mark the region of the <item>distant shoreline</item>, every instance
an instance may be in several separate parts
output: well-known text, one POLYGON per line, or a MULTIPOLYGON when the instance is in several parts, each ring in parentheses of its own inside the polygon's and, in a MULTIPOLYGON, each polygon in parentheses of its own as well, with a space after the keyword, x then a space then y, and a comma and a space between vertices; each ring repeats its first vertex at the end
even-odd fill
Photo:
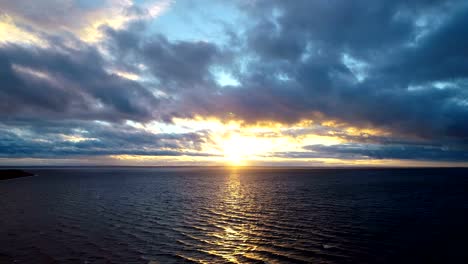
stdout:
POLYGON ((22 170, 16 169, 0 169, 0 180, 7 180, 12 179, 25 177, 34 176, 34 174, 22 170))

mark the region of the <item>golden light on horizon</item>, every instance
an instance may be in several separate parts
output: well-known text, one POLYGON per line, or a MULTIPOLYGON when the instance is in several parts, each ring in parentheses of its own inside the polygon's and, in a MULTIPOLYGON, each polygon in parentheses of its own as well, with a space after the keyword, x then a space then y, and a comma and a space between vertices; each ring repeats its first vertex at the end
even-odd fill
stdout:
MULTIPOLYGON (((332 122, 326 123, 326 128, 330 129, 330 133, 314 133, 315 123, 311 121, 303 121, 290 125, 268 122, 253 124, 247 124, 238 120, 223 121, 215 118, 203 118, 198 116, 193 118, 175 118, 173 124, 163 124, 156 122, 147 124, 127 121, 128 125, 152 134, 169 133, 187 133, 195 131, 203 131, 203 140, 196 151, 189 148, 180 148, 182 155, 172 156, 120 155, 111 156, 115 159, 134 164, 154 164, 213 165, 220 165, 233 167, 250 166, 269 164, 287 164, 299 166, 316 165, 328 166, 343 165, 360 165, 360 160, 341 159, 317 156, 313 157, 300 157, 300 154, 309 151, 303 147, 316 145, 329 146, 347 143, 336 131, 345 133, 349 135, 386 135, 386 131, 367 128, 360 128, 332 122), (289 153, 298 153, 299 156, 288 157, 289 153), (191 155, 197 152, 201 155, 191 155)), ((379 165, 383 161, 371 161, 379 165)), ((362 161, 369 164, 369 158, 362 161)))
POLYGON ((253 153, 253 149, 255 144, 255 141, 239 135, 232 135, 222 142, 222 149, 224 158, 229 165, 236 166, 241 166, 246 164, 249 158, 253 153), (253 145, 247 143, 254 143, 253 145))
MULTIPOLYGON (((307 133, 302 134, 301 130, 309 128, 314 125, 312 121, 302 121, 292 125, 286 125, 279 123, 266 122, 254 124, 247 124, 241 121, 231 120, 227 122, 214 118, 208 118, 196 117, 192 119, 186 119, 176 118, 171 126, 162 126, 156 123, 146 128, 154 133, 167 132, 172 131, 183 132, 204 130, 209 132, 208 140, 201 146, 201 151, 205 153, 210 153, 214 155, 211 159, 212 162, 231 166, 242 166, 253 165, 272 160, 276 154, 291 152, 299 152, 303 151, 303 146, 316 144, 325 145, 333 145, 343 143, 342 139, 333 135, 319 135, 307 133), (292 131, 298 131, 298 135, 288 134, 292 131)), ((286 158, 278 158, 284 161, 286 158)))
POLYGON ((233 166, 243 166, 248 165, 251 161, 259 159, 261 156, 265 155, 274 151, 275 147, 278 143, 271 139, 267 138, 258 137, 254 135, 244 135, 240 133, 232 133, 222 140, 220 144, 225 161, 229 164, 233 166))

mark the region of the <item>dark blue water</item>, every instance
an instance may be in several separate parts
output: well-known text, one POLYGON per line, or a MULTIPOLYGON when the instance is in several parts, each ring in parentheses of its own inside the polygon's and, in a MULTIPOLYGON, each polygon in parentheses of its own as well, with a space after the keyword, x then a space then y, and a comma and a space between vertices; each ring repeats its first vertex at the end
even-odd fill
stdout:
POLYGON ((468 263, 468 169, 372 169, 368 170, 280 169, 165 168, 35 168, 30 170, 39 176, 0 181, 0 263, 422 263, 468 263))

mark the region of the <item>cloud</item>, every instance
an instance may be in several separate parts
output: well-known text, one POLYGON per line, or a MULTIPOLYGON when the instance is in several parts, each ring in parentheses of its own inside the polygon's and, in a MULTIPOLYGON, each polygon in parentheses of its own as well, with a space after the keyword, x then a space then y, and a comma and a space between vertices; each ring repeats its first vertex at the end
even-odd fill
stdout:
POLYGON ((38 158, 64 157, 75 156, 79 157, 94 156, 123 155, 156 156, 211 156, 212 154, 202 152, 199 145, 206 141, 202 132, 174 134, 168 133, 153 133, 139 130, 127 125, 112 125, 104 123, 74 122, 33 122, 17 121, 0 124, 0 157, 21 158, 29 157, 38 158))
POLYGON ((74 34, 82 40, 90 42, 96 42, 102 38, 101 27, 105 26, 115 28, 122 28, 128 23, 139 20, 145 20, 152 19, 160 15, 170 7, 171 1, 167 0, 155 1, 151 3, 143 5, 136 5, 130 0, 98 0, 94 1, 86 0, 46 0, 38 2, 36 1, 19 0, 17 1, 1 1, 0 6, 1 10, 0 14, 5 13, 10 19, 10 23, 16 23, 16 26, 22 27, 30 30, 61 34, 68 33, 74 34))
POLYGON ((465 25, 467 5, 458 1, 394 1, 390 3, 379 1, 363 1, 351 4, 344 1, 305 1, 285 2, 257 1, 251 12, 255 15, 252 26, 241 37, 248 43, 241 53, 251 56, 239 78, 241 85, 236 89, 220 89, 216 92, 206 94, 211 99, 201 100, 196 97, 185 98, 185 105, 192 105, 192 110, 201 114, 222 117, 231 112, 238 118, 247 121, 272 120, 288 123, 294 123, 302 119, 314 118, 318 113, 328 118, 362 126, 370 125, 392 131, 397 134, 425 138, 453 137, 463 141, 468 137, 468 128, 463 120, 468 119, 466 83, 467 74, 465 65, 467 61, 463 52, 467 34, 465 25), (351 66, 342 59, 347 56, 366 65, 367 77, 359 80, 351 66), (448 88, 439 89, 441 81, 450 84, 448 88), (414 85, 424 89, 413 90, 414 85), (431 18, 439 23, 430 23, 431 18))
POLYGON ((1 100, 0 107, 3 110, 0 115, 4 118, 19 117, 88 119, 107 120, 122 120, 129 119, 142 120, 152 118, 152 110, 158 103, 158 99, 147 89, 138 83, 116 75, 109 74, 105 71, 106 63, 102 57, 95 48, 84 45, 78 50, 63 47, 59 49, 35 48, 28 48, 15 45, 8 45, 0 48, 0 67, 2 74, 0 96, 1 100))
MULTIPOLYGON (((74 138, 74 132, 63 125, 63 135, 72 137, 56 143, 63 151, 54 148, 50 138, 40 142, 24 138, 14 131, 16 124, 4 129, 4 156, 17 155, 23 148, 25 155, 43 155, 38 149, 52 149, 58 155, 163 154, 180 153, 182 141, 198 141, 184 135, 172 145, 155 145, 153 141, 164 142, 171 140, 144 133, 127 134, 122 124, 129 120, 145 123, 156 121, 171 123, 174 118, 214 117, 223 121, 238 120, 247 126, 264 121, 293 125, 305 120, 314 120, 314 126, 290 134, 334 135, 344 141, 344 145, 306 147, 305 152, 285 153, 284 157, 307 156, 342 158, 465 160, 468 141, 468 80, 467 29, 468 5, 463 1, 356 1, 352 3, 338 0, 326 1, 238 1, 238 11, 245 15, 245 22, 230 25, 223 20, 226 36, 218 36, 224 41, 175 39, 158 33, 151 21, 170 7, 171 2, 165 1, 137 4, 130 1, 43 1, 39 4, 20 0, 1 3, 0 36, 11 35, 11 40, 0 43, 0 122, 24 121, 32 125, 27 130, 35 136, 46 122, 79 122, 99 140, 74 138), (348 133, 347 128, 317 125, 329 121, 360 129, 385 131, 385 135, 348 133), (110 135, 92 128, 97 120, 117 125, 110 135), (217 72, 227 73, 237 85, 219 85, 217 72), (150 150, 141 150, 144 145, 152 146, 150 150)), ((184 148, 199 152, 195 143, 184 148)))
POLYGON ((180 40, 174 41, 170 41, 164 36, 160 34, 154 35, 149 39, 140 33, 146 28, 146 24, 136 23, 130 25, 124 30, 117 30, 110 28, 106 28, 105 31, 108 38, 107 42, 110 50, 116 55, 117 60, 133 70, 139 70, 134 67, 137 64, 143 64, 151 76, 158 80, 161 88, 176 93, 182 90, 199 86, 210 86, 214 85, 213 77, 210 71, 210 67, 220 64, 224 64, 229 59, 229 51, 223 50, 215 44, 203 41, 186 41, 180 40))
POLYGON ((446 161, 464 161, 468 160, 468 154, 465 149, 459 148, 452 148, 441 145, 427 145, 429 144, 419 145, 415 144, 407 145, 391 144, 391 145, 361 144, 342 144, 333 146, 316 145, 306 146, 305 148, 309 152, 291 153, 284 153, 283 155, 291 157, 313 157, 345 159, 390 159, 401 160, 446 161))

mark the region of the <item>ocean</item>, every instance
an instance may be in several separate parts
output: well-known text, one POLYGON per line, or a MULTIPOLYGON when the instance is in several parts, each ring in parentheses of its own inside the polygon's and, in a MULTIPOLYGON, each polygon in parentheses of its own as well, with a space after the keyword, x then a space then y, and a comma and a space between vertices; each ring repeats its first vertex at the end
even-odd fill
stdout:
POLYGON ((336 169, 268 168, 177 167, 171 168, 129 167, 44 167, 25 169, 38 175, 36 176, 0 181, 0 263, 293 263, 468 263, 468 169, 336 169))

